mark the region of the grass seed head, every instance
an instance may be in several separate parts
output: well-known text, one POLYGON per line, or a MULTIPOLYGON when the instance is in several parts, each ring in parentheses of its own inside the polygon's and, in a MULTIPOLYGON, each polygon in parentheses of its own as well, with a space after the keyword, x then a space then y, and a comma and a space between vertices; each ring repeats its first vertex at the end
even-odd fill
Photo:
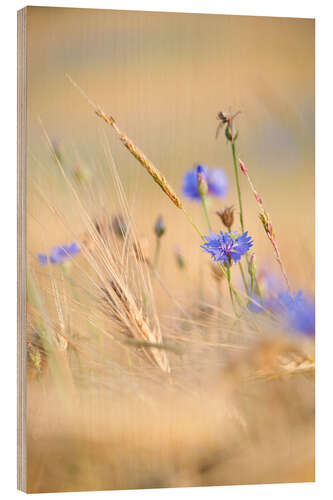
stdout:
POLYGON ((163 175, 126 134, 123 133, 116 124, 114 118, 105 114, 102 110, 96 110, 96 115, 102 118, 107 123, 112 126, 117 133, 121 141, 124 145, 130 152, 148 172, 154 180, 171 200, 178 208, 182 209, 182 204, 180 200, 171 186, 163 175))
POLYGON ((260 219, 262 223, 264 228, 267 235, 270 239, 274 239, 274 234, 272 224, 269 216, 266 211, 263 210, 259 215, 259 219, 260 219))

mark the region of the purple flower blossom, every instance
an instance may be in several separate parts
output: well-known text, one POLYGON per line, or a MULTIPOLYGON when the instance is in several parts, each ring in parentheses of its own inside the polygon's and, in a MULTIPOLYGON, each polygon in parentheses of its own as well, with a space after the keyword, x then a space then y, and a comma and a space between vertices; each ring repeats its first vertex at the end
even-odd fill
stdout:
POLYGON ((246 232, 239 236, 237 232, 227 233, 221 232, 217 234, 212 232, 207 236, 204 237, 206 241, 201 247, 201 248, 212 255, 214 261, 217 261, 227 265, 233 262, 238 262, 245 253, 250 249, 253 244, 253 242, 246 232))
POLYGON ((271 309, 282 317, 287 327, 292 330, 309 335, 314 335, 315 331, 315 301, 304 296, 302 291, 299 291, 292 296, 289 292, 281 292, 278 297, 278 298, 271 302, 271 309))
POLYGON ((220 168, 215 168, 210 170, 206 167, 202 165, 198 165, 197 167, 191 170, 186 173, 183 179, 182 191, 185 196, 195 201, 200 201, 201 199, 200 195, 198 191, 198 181, 197 174, 203 175, 207 183, 208 189, 207 194, 221 198, 225 196, 228 188, 228 180, 226 175, 224 171, 220 168))
MULTIPOLYGON (((284 290, 284 284, 281 278, 277 275, 264 272, 258 278, 260 289, 263 296, 263 300, 262 304, 264 308, 269 310, 277 315, 282 321, 285 327, 289 330, 309 335, 314 335, 315 331, 315 303, 313 299, 305 296, 301 290, 292 295, 287 291, 284 290)), ((251 311, 257 313, 264 312, 261 308, 257 307, 256 304, 251 303, 247 308, 251 311)), ((261 302, 254 291, 252 298, 259 303, 261 302)))
POLYGON ((80 248, 78 244, 73 241, 70 245, 66 245, 54 247, 51 251, 49 255, 38 253, 38 258, 41 265, 45 265, 49 262, 55 264, 59 264, 66 260, 70 259, 80 252, 80 248))

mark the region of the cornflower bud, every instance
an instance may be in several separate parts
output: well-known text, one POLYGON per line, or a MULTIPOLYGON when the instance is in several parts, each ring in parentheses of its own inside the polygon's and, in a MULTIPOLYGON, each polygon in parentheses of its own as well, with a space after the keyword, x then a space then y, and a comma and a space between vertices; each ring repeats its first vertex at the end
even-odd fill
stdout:
POLYGON ((163 217, 160 215, 157 219, 157 220, 154 227, 154 231, 157 238, 161 238, 161 236, 165 233, 166 229, 166 226, 163 217))
POLYGON ((120 237, 120 238, 124 238, 126 234, 127 230, 127 225, 122 215, 117 215, 112 217, 112 228, 116 235, 120 237))
POLYGON ((201 197, 203 197, 207 194, 208 190, 208 187, 204 171, 204 168, 200 165, 198 165, 197 168, 197 186, 198 192, 201 197))
POLYGON ((184 269, 185 267, 185 261, 183 256, 179 248, 176 248, 175 251, 175 255, 176 261, 180 269, 184 269))
POLYGON ((255 255, 256 254, 252 253, 249 260, 248 269, 249 273, 252 278, 255 278, 257 271, 257 267, 255 255))

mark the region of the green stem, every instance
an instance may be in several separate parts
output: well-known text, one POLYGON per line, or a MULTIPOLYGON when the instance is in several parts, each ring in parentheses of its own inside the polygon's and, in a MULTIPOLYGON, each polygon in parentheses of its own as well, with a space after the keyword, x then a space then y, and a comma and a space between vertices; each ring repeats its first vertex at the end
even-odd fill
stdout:
MULTIPOLYGON (((238 166, 237 161, 236 150, 234 141, 232 141, 232 152, 233 160, 235 175, 236 183, 238 198, 240 214, 240 223, 242 231, 243 234, 244 232, 244 222, 243 211, 241 193, 239 178, 238 166)), ((246 258, 247 266, 249 266, 249 262, 248 253, 246 253, 245 256, 246 258)), ((256 278, 255 279, 255 283, 257 288, 259 288, 258 285, 256 278)), ((248 293, 248 289, 246 285, 246 293, 248 293)), ((259 296, 261 299, 260 295, 259 296)))
MULTIPOLYGON (((252 274, 250 274, 250 293, 249 297, 253 298, 254 279, 254 275, 252 274)), ((249 299, 247 303, 247 307, 249 307, 251 304, 252 303, 250 299, 249 299)))
POLYGON ((153 266, 155 270, 157 267, 159 257, 160 253, 160 237, 157 237, 156 239, 156 243, 154 259, 154 264, 153 266))
POLYGON ((252 273, 251 277, 250 292, 250 296, 251 298, 253 294, 254 282, 254 277, 252 273))
POLYGON ((234 167, 236 183, 238 198, 240 213, 240 223, 243 234, 244 232, 244 224, 243 213, 242 202, 240 186, 237 161, 236 153, 235 144, 236 143, 232 142, 232 151, 234 167))
POLYGON ((248 286, 246 280, 245 275, 242 264, 240 263, 242 262, 239 262, 239 266, 241 274, 242 279, 246 293, 248 294, 248 286))
POLYGON ((198 227, 192 219, 187 212, 183 206, 182 209, 182 210, 185 216, 189 222, 193 227, 196 231, 202 240, 204 241, 204 237, 198 227))
POLYGON ((263 299, 261 289, 257 281, 256 277, 254 277, 254 279, 255 289, 260 300, 263 305, 263 299))
POLYGON ((205 195, 201 195, 201 198, 204 215, 210 232, 212 229, 209 218, 207 203, 207 200, 205 195))
POLYGON ((227 269, 226 274, 227 272, 227 277, 229 289, 229 292, 231 300, 233 311, 237 318, 238 316, 238 314, 235 308, 234 298, 233 293, 233 288, 231 284, 231 278, 230 267, 225 268, 227 269))

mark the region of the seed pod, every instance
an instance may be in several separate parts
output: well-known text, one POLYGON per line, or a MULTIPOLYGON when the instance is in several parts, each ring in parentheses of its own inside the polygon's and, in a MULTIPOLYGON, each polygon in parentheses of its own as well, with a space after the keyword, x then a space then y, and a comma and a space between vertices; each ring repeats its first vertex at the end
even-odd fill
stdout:
POLYGON ((266 232, 266 233, 271 240, 274 239, 274 234, 272 224, 268 214, 263 210, 259 215, 259 219, 260 219, 266 232))
POLYGON ((235 207, 231 206, 230 207, 226 207, 223 211, 217 211, 216 214, 220 217, 222 222, 224 225, 228 230, 228 232, 230 232, 234 221, 234 208, 235 207))
POLYGON ((228 124, 225 130, 225 135, 228 141, 234 142, 237 139, 238 135, 238 131, 232 124, 228 124))

